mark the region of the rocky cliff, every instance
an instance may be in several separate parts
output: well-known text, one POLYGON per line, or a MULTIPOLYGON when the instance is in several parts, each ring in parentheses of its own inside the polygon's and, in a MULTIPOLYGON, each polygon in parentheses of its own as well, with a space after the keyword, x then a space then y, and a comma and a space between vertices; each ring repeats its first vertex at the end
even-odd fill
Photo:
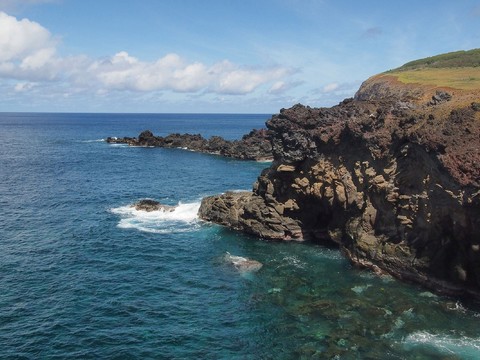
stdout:
POLYGON ((164 137, 154 135, 151 131, 147 130, 143 131, 137 138, 133 137, 122 137, 124 138, 108 137, 105 141, 109 143, 124 144, 134 146, 172 148, 179 148, 199 152, 246 160, 268 161, 272 159, 272 147, 266 129, 253 129, 251 132, 243 136, 241 140, 228 141, 219 136, 213 136, 207 139, 198 134, 171 134, 164 137))
POLYGON ((331 108, 314 108, 298 105, 282 110, 267 122, 273 150, 274 162, 259 177, 251 192, 231 193, 204 198, 199 213, 201 218, 269 239, 288 240, 310 240, 339 247, 352 263, 421 284, 435 291, 451 295, 480 298, 480 91, 425 83, 412 84, 403 81, 396 74, 386 73, 367 80, 354 97, 331 108))

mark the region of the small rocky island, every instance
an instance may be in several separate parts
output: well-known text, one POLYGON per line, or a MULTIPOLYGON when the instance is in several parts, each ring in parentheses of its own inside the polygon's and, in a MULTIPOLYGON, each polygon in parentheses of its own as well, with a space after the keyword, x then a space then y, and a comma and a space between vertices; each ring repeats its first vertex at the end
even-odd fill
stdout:
POLYGON ((390 274, 401 279, 418 283, 437 292, 460 297, 480 299, 480 49, 442 55, 409 63, 398 69, 375 76, 365 81, 355 96, 331 108, 313 108, 299 104, 281 111, 267 122, 274 158, 273 164, 260 175, 251 192, 229 192, 203 199, 199 212, 201 218, 267 239, 288 240, 310 240, 328 245, 337 245, 353 264, 390 274))
POLYGON ((172 212, 174 211, 176 207, 162 204, 160 202, 150 199, 142 199, 136 203, 131 206, 132 207, 139 211, 151 212, 155 211, 172 212))
POLYGON ((164 137, 158 136, 154 136, 150 130, 143 131, 137 138, 133 137, 125 137, 121 138, 109 137, 106 139, 106 143, 125 144, 132 146, 172 148, 176 148, 217 155, 244 160, 267 161, 272 161, 272 146, 266 129, 253 129, 251 132, 243 136, 242 139, 230 141, 218 136, 213 136, 209 139, 206 139, 199 134, 181 134, 175 133, 164 137))

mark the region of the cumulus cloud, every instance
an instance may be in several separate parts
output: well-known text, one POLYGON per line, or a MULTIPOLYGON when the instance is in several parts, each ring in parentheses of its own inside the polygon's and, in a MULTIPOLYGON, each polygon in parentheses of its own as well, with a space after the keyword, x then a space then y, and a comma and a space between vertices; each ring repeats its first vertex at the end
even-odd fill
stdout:
POLYGON ((56 42, 48 30, 37 23, 26 19, 18 20, 14 17, 0 11, 0 76, 8 78, 29 79, 50 79, 54 78, 56 74, 55 67, 59 60, 55 58, 56 50, 56 42))
POLYGON ((120 90, 142 91, 165 90, 171 90, 179 92, 192 92, 197 91, 209 85, 208 78, 208 70, 206 66, 200 63, 188 63, 176 54, 168 54, 154 62, 144 62, 130 55, 126 52, 122 51, 107 59, 93 61, 91 65, 85 71, 96 80, 99 85, 107 89, 120 90))
POLYGON ((211 88, 215 92, 225 94, 244 94, 252 92, 261 85, 282 79, 291 74, 291 70, 282 67, 260 68, 254 69, 256 68, 241 67, 233 64, 228 61, 224 61, 214 65, 209 70, 209 75, 211 76, 212 84, 211 88))
POLYGON ((39 52, 54 51, 54 45, 50 33, 38 23, 26 19, 18 20, 14 17, 10 16, 3 12, 0 12, 0 62, 12 61, 16 61, 27 58, 36 57, 39 52))
POLYGON ((223 94, 246 94, 252 92, 262 85, 282 78, 290 74, 290 70, 281 67, 265 68, 258 69, 239 66, 225 60, 209 66, 198 62, 189 63, 176 54, 168 54, 154 62, 143 62, 123 51, 107 59, 94 61, 87 70, 101 85, 108 89, 117 90, 145 91, 164 90, 171 90, 177 92, 196 92, 201 90, 223 94))
POLYGON ((173 52, 153 61, 145 61, 124 51, 120 51, 113 55, 98 59, 94 59, 85 55, 67 57, 58 55, 57 49, 61 44, 48 30, 38 23, 27 19, 19 19, 0 11, 0 86, 9 84, 10 94, 17 94, 33 92, 38 96, 54 95, 56 99, 65 96, 82 96, 81 94, 94 94, 105 99, 115 92, 117 98, 120 93, 137 92, 140 97, 164 92, 183 93, 204 97, 212 94, 221 96, 228 95, 244 95, 253 93, 261 89, 266 93, 279 94, 297 85, 290 78, 296 70, 280 66, 247 66, 224 60, 209 64, 188 60, 173 52))

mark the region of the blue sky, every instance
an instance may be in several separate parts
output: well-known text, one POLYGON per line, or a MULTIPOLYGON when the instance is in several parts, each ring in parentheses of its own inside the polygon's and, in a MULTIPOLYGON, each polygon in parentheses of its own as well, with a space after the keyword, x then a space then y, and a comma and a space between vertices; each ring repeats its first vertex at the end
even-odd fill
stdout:
POLYGON ((211 112, 274 113, 299 102, 311 106, 330 106, 355 93, 362 81, 377 73, 397 67, 408 61, 451 51, 480 48, 480 0, 362 1, 332 0, 222 0, 0 0, 0 111, 105 112, 211 112))

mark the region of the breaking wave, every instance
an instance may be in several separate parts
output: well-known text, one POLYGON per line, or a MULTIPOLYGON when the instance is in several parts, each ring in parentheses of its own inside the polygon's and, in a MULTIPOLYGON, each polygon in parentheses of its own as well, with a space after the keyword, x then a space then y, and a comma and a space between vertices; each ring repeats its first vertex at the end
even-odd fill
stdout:
POLYGON ((404 339, 404 346, 410 350, 419 347, 423 347, 433 349, 443 354, 452 354, 459 356, 463 359, 480 359, 480 339, 463 336, 458 337, 441 334, 434 334, 424 331, 419 332, 416 332, 409 335, 404 339))
POLYGON ((120 216, 120 220, 117 226, 123 229, 134 229, 145 232, 154 233, 175 233, 193 231, 198 228, 199 223, 197 214, 200 206, 200 202, 184 203, 180 202, 173 211, 158 210, 149 212, 140 210, 136 210, 133 206, 129 205, 111 209, 110 211, 115 214, 120 216))
POLYGON ((78 142, 85 143, 92 143, 101 142, 105 142, 105 139, 101 138, 103 139, 87 140, 82 140, 78 142))

